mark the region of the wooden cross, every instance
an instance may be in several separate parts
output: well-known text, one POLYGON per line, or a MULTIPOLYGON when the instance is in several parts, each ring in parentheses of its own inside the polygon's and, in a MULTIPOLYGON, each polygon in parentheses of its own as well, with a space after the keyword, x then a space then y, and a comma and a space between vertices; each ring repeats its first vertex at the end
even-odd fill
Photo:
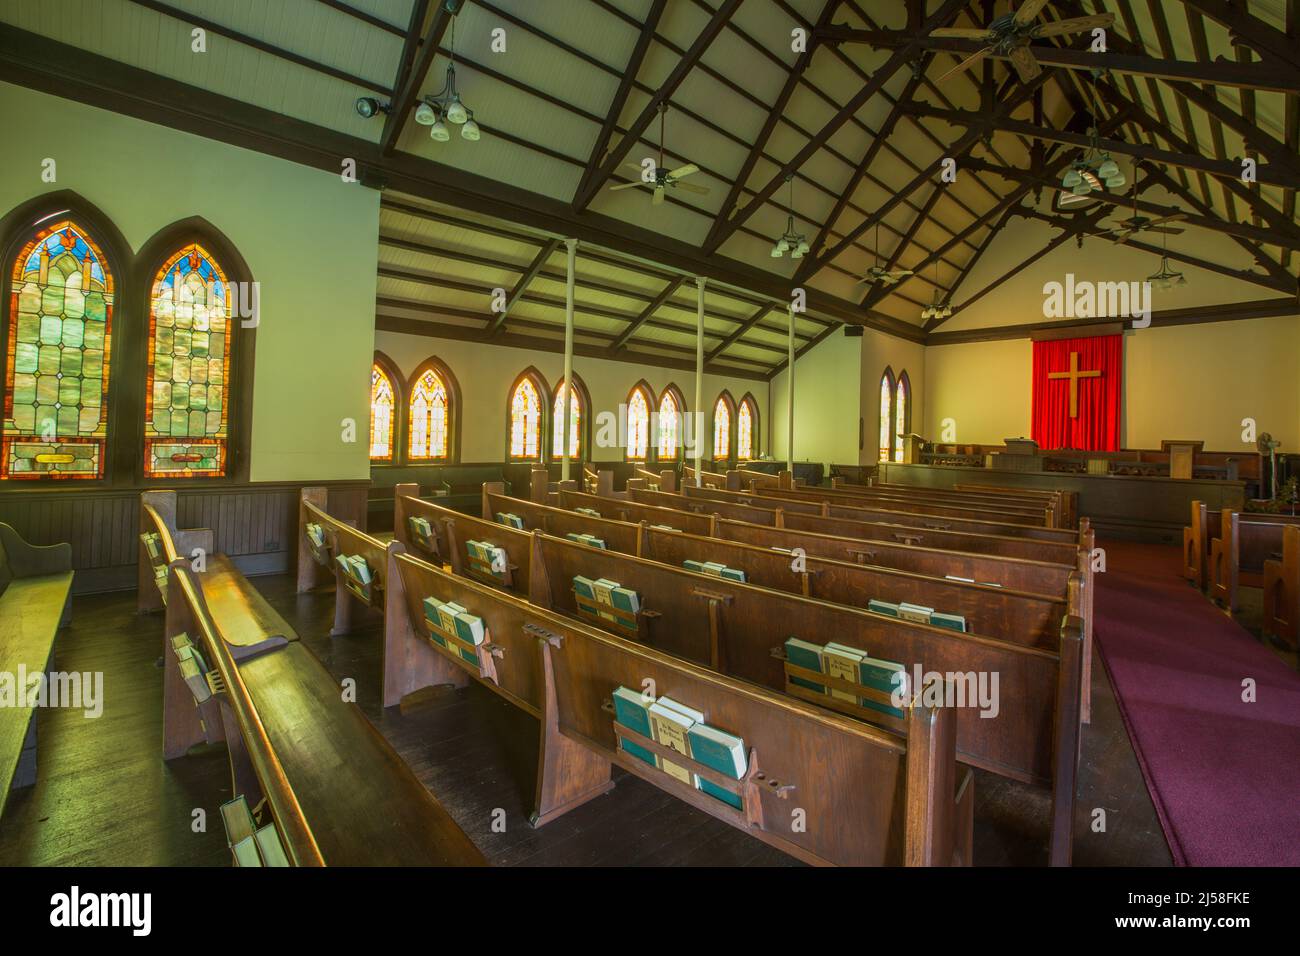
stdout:
POLYGON ((1075 419, 1078 415, 1078 383, 1081 378, 1099 378, 1103 373, 1099 370, 1079 371, 1079 352, 1070 352, 1070 370, 1067 372, 1049 373, 1048 379, 1070 379, 1070 417, 1075 419))

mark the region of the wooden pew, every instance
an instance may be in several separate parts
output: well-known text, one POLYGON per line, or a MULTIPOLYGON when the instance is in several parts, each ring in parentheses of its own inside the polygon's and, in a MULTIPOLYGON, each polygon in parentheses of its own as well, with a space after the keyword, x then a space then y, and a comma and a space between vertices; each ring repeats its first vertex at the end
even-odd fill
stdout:
POLYGON ((1050 492, 1044 497, 1020 497, 998 492, 984 493, 969 490, 939 489, 918 486, 890 485, 854 486, 841 484, 834 486, 833 490, 854 494, 867 499, 882 498, 904 501, 922 501, 995 511, 1004 511, 1021 515, 1042 516, 1046 527, 1070 527, 1063 520, 1064 506, 1060 492, 1050 492))
POLYGON ((788 673, 778 654, 788 636, 819 640, 833 634, 835 640, 907 666, 973 681, 977 675, 997 675, 999 712, 995 718, 981 718, 977 709, 961 706, 956 715, 957 754, 963 761, 1011 778, 1050 787, 1053 794, 1050 859, 1053 864, 1068 865, 1078 757, 1083 626, 1081 576, 1072 579, 1069 608, 1057 647, 1049 650, 912 623, 817 600, 710 577, 621 554, 598 551, 535 532, 532 568, 532 601, 665 652, 766 687, 789 692, 788 673), (641 608, 633 623, 611 624, 583 609, 571 583, 576 575, 610 578, 639 593, 641 608))
POLYGON ((405 619, 393 608, 386 617, 386 700, 435 683, 474 678, 540 718, 541 746, 532 821, 538 826, 607 791, 613 763, 700 809, 804 861, 817 864, 864 865, 927 865, 970 864, 974 778, 956 763, 952 711, 912 706, 896 732, 889 732, 609 635, 468 579, 453 576, 407 554, 394 553, 390 600, 404 599, 405 619), (608 701, 618 685, 639 689, 649 680, 659 693, 703 710, 709 723, 743 737, 748 753, 748 773, 736 782, 615 724, 608 701), (478 666, 436 642, 423 614, 423 597, 454 601, 482 619, 489 638, 477 649, 478 666), (732 790, 741 798, 738 810, 630 756, 621 746, 620 735, 732 790))
POLYGON ((625 521, 667 525, 689 533, 710 536, 719 519, 713 515, 643 504, 634 500, 605 498, 562 489, 559 493, 557 506, 569 510, 581 507, 597 511, 603 516, 625 521))
MULTIPOLYGON (((1080 516, 1077 509, 1078 492, 1064 489, 1053 490, 1024 488, 979 484, 963 484, 959 483, 952 486, 953 491, 971 493, 997 495, 1012 499, 1035 500, 1048 500, 1057 502, 1058 527, 1076 527, 1080 516)), ((914 487, 906 485, 890 487, 914 487)))
POLYGON ((634 479, 643 481, 647 490, 657 491, 674 492, 678 489, 677 472, 671 468, 655 470, 650 470, 643 467, 637 467, 634 471, 634 479))
MULTIPOLYGON (((1211 541, 1221 536, 1222 524, 1222 511, 1209 509, 1205 502, 1192 501, 1190 525, 1183 529, 1183 549, 1184 577, 1203 591, 1208 584, 1208 571, 1211 541)), ((1238 512, 1241 522, 1258 522, 1300 526, 1300 516, 1260 513, 1238 512)))
POLYGON ((1242 586, 1263 588, 1265 579, 1265 563, 1270 559, 1282 560, 1284 531, 1289 527, 1296 527, 1294 523, 1274 522, 1258 520, 1242 520, 1242 514, 1232 509, 1222 509, 1219 535, 1211 540, 1207 572, 1211 598, 1231 613, 1239 609, 1238 589, 1242 586))
POLYGON ((737 500, 708 497, 713 494, 728 495, 733 493, 711 489, 698 489, 688 485, 684 488, 693 491, 705 491, 706 495, 693 495, 685 491, 681 494, 672 494, 634 489, 628 491, 628 499, 636 502, 697 513, 779 527, 782 525, 784 512, 780 507, 760 507, 737 500))
MULTIPOLYGON (((739 490, 739 478, 720 473, 700 469, 698 476, 700 486, 711 487, 728 490, 739 490)), ((681 486, 697 485, 697 477, 696 470, 687 463, 683 468, 681 486)))
POLYGON ((794 498, 798 500, 825 502, 834 506, 897 510, 911 510, 927 514, 969 520, 979 520, 1011 525, 1047 528, 1055 528, 1055 515, 1049 506, 1025 507, 1013 504, 973 501, 959 501, 933 496, 868 489, 861 492, 849 492, 838 489, 797 489, 793 491, 772 488, 758 487, 753 492, 759 496, 794 498))
POLYGON ((1280 639, 1293 650, 1300 650, 1300 525, 1287 525, 1283 532, 1283 544, 1280 558, 1266 560, 1264 564, 1264 600, 1263 631, 1280 639))
POLYGON ((336 681, 302 643, 267 633, 256 647, 233 645, 213 618, 212 604, 229 608, 234 602, 216 593, 231 584, 192 572, 183 557, 170 564, 164 651, 164 669, 184 686, 171 640, 183 634, 198 647, 208 668, 205 677, 210 696, 201 704, 165 693, 165 723, 173 728, 172 744, 187 736, 192 744, 224 741, 229 753, 234 794, 245 796, 251 809, 265 802, 290 865, 484 865, 481 853, 353 703, 346 702, 336 681))
POLYGON ((37 773, 37 722, 26 696, 27 685, 17 686, 20 671, 30 676, 46 672, 59 628, 69 622, 73 576, 71 544, 64 543, 48 546, 30 545, 10 525, 0 522, 0 669, 10 674, 23 698, 0 708, 0 818, 11 790, 34 785, 37 773))
POLYGON ((335 579, 335 613, 331 637, 349 633, 352 627, 354 606, 358 604, 382 613, 385 605, 383 594, 387 569, 387 552, 389 544, 358 529, 355 521, 328 514, 328 489, 323 487, 304 487, 300 494, 298 592, 302 593, 315 587, 319 568, 326 570, 335 579), (371 583, 365 586, 342 571, 337 560, 340 555, 364 557, 372 577, 371 583), (320 525, 327 540, 324 547, 316 547, 307 534, 308 524, 320 525))
POLYGON ((138 561, 137 613, 147 613, 161 609, 165 604, 166 566, 180 556, 194 562, 199 555, 202 561, 215 552, 214 535, 212 529, 181 529, 177 527, 177 493, 172 490, 142 491, 140 498, 138 561), (159 533, 159 554, 151 554, 144 536, 159 533))

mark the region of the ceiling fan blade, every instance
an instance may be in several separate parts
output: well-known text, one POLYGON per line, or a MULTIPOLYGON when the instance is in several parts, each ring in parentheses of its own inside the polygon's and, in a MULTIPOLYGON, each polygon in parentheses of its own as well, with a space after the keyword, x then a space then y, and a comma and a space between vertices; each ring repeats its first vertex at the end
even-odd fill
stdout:
POLYGON ((965 70, 986 58, 992 51, 992 47, 987 47, 964 59, 951 69, 938 78, 937 82, 942 82, 949 77, 965 70))
POLYGON ((657 185, 654 189, 654 193, 652 201, 652 205, 658 206, 663 204, 665 200, 665 187, 661 185, 657 185))
POLYGON ((913 275, 915 274, 913 270, 896 270, 893 274, 900 278, 913 275))
POLYGON ((614 185, 609 187, 609 191, 615 191, 638 187, 645 184, 638 182, 627 182, 614 185))
POLYGON ((1150 225, 1161 225, 1165 223, 1186 220, 1187 214, 1179 212, 1155 219, 1151 221, 1150 225))
POLYGON ((699 171, 701 169, 695 164, 691 163, 682 166, 670 171, 666 174, 668 178, 679 179, 690 175, 699 171))
POLYGON ((1019 46, 1011 49, 1009 56, 1013 66, 1020 79, 1024 83, 1029 83, 1039 76, 1041 72, 1041 67, 1028 46, 1019 46))
POLYGON ((1184 229, 1176 227, 1169 227, 1155 226, 1153 227, 1148 227, 1148 231, 1169 235, 1180 235, 1184 233, 1184 229))
POLYGON ((636 162, 628 161, 621 164, 625 167, 640 170, 642 169, 642 163, 636 162))
POLYGON ((957 38, 989 41, 991 35, 988 29, 981 28, 937 28, 928 35, 932 38, 957 38))
POLYGON ((687 182, 675 181, 671 184, 676 188, 680 188, 692 193, 699 195, 706 195, 710 193, 710 188, 687 182))
POLYGON ((1016 24, 1022 26, 1032 23, 1042 9, 1047 4, 1048 0, 1024 0, 1015 14, 1013 19, 1016 24))
POLYGON ((855 285, 867 283, 874 283, 875 277, 871 275, 868 275, 861 278, 854 283, 855 285))
POLYGON ((1034 38, 1042 38, 1087 31, 1097 28, 1107 28, 1114 24, 1114 14, 1098 14, 1042 24, 1033 33, 1034 38))

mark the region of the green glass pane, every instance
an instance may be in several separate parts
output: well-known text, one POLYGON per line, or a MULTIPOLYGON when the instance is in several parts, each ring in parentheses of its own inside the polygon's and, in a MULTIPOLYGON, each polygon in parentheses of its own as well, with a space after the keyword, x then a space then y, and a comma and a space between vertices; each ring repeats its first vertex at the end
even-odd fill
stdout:
POLYGON ((223 389, 218 386, 209 386, 208 391, 208 406, 210 410, 218 411, 222 408, 223 389))
POLYGON ((18 431, 25 433, 30 433, 34 431, 35 417, 35 407, 29 404, 23 405, 16 405, 13 410, 13 419, 15 427, 18 431))
POLYGON ((190 330, 193 324, 192 313, 192 307, 188 304, 184 303, 177 308, 175 316, 175 326, 178 330, 190 330))
POLYGON ((193 409, 206 409, 207 403, 207 387, 200 385, 191 385, 189 393, 189 407, 193 409))
POLYGON ((224 359, 226 342, 224 335, 214 334, 210 336, 209 347, 209 356, 217 360, 224 359))
POLYGON ((44 344, 56 344, 61 341, 62 333, 62 324, 57 314, 47 314, 41 316, 40 325, 40 341, 44 344))
POLYGON ((191 410, 189 414, 189 434, 192 436, 203 436, 205 427, 205 413, 198 410, 191 410))
POLYGON ((155 370, 154 375, 156 380, 170 380, 172 377, 172 360, 170 356, 158 355, 155 361, 155 370))
POLYGON ((89 350, 82 351, 82 375, 88 377, 92 377, 96 379, 102 379, 103 373, 103 351, 89 350))
POLYGON ((209 350, 209 333, 196 331, 192 334, 190 346, 191 354, 197 357, 207 357, 209 350))
POLYGON ((19 372, 14 375, 13 398, 15 405, 24 405, 31 406, 35 401, 37 377, 32 374, 19 372))
POLYGON ((40 316, 32 313, 21 312, 19 316, 16 328, 16 339, 20 342, 35 344, 39 342, 40 328, 40 316))
POLYGON ((69 288, 65 290, 64 307, 63 311, 65 316, 79 319, 84 315, 86 295, 80 288, 69 288))
POLYGON ((83 406, 98 408, 102 402, 102 388, 100 380, 87 378, 82 380, 80 401, 83 406))
POLYGON ((26 282, 19 291, 18 302, 19 312, 33 314, 40 311, 41 295, 39 286, 33 282, 26 282))
POLYGON ((207 379, 210 384, 224 384, 224 363, 218 360, 209 360, 208 364, 207 379))
POLYGON ((82 373, 83 353, 78 349, 66 348, 62 350, 60 370, 65 377, 65 381, 72 376, 78 376, 82 373))
POLYGON ((209 411, 207 414, 207 434, 213 436, 221 434, 221 413, 218 411, 209 411))
POLYGON ((187 412, 183 410, 173 410, 170 414, 170 426, 169 430, 171 435, 177 437, 183 437, 187 434, 188 416, 187 412))
POLYGON ((77 435, 79 411, 75 406, 65 406, 57 410, 58 432, 59 435, 77 435))
POLYGON ((174 409, 185 409, 189 407, 189 396, 190 386, 186 383, 178 383, 173 386, 171 404, 174 409))
POLYGON ((170 382, 162 381, 155 381, 153 389, 153 402, 156 407, 169 407, 171 403, 172 386, 170 382))
POLYGON ((62 344, 68 348, 81 348, 84 343, 84 331, 85 323, 79 318, 68 317, 63 320, 62 327, 62 344))
POLYGON ((100 408, 82 408, 79 414, 79 427, 81 434, 86 435, 93 434, 98 428, 100 417, 100 408))
POLYGON ((192 333, 184 329, 177 329, 175 333, 175 339, 172 351, 177 357, 186 356, 190 354, 192 333))
POLYGON ((65 377, 60 381, 59 390, 59 402, 66 406, 75 408, 79 402, 81 393, 80 380, 74 377, 65 377))
POLYGON ((90 349, 103 350, 106 336, 105 332, 106 326, 102 320, 88 320, 84 326, 83 335, 83 343, 85 348, 90 349))
POLYGON ((200 358, 193 358, 191 361, 191 381, 202 384, 208 381, 209 366, 207 360, 200 358))
POLYGON ((38 404, 36 408, 35 420, 33 424, 33 432, 41 434, 54 430, 56 423, 56 410, 52 405, 38 404))
POLYGON ((153 427, 156 434, 166 434, 170 426, 170 409, 164 405, 155 405, 153 419, 153 427))
POLYGON ((42 290, 41 299, 41 312, 47 315, 58 315, 63 311, 64 291, 62 287, 47 286, 42 290))
POLYGON ((210 328, 210 313, 206 307, 201 309, 196 309, 194 319, 193 327, 196 332, 200 332, 207 333, 210 328))
POLYGON ((185 361, 176 361, 173 366, 171 378, 173 382, 189 382, 189 363, 185 361))
POLYGON ((38 351, 38 371, 42 374, 54 375, 59 371, 61 363, 61 351, 57 346, 49 345, 41 345, 38 351))
POLYGON ((174 340, 174 331, 170 328, 160 328, 156 330, 155 341, 155 354, 169 354, 172 352, 174 340))
POLYGON ((107 311, 107 306, 103 294, 99 292, 92 292, 86 295, 85 308, 85 316, 88 320, 102 322, 106 321, 107 311))
POLYGON ((57 400, 58 386, 58 379, 52 375, 41 375, 37 378, 36 389, 36 399, 38 403, 52 405, 57 400))
POLYGON ((16 346, 14 366, 16 372, 36 372, 38 364, 38 350, 36 346, 30 343, 18 342, 16 346))

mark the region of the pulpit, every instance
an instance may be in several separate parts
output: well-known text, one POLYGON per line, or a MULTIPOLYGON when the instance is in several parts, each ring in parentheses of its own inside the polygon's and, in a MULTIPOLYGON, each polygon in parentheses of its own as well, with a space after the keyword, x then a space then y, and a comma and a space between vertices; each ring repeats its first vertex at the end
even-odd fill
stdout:
POLYGON ((1169 454, 1169 473, 1171 478, 1180 479, 1191 479, 1193 475, 1196 455, 1203 450, 1204 441, 1164 440, 1161 443, 1161 451, 1169 454))
POLYGON ((985 468, 1026 472, 1043 472, 1043 458, 1038 454, 1039 446, 1037 442, 1031 439, 1021 437, 1004 439, 1005 450, 988 454, 985 460, 985 468))

